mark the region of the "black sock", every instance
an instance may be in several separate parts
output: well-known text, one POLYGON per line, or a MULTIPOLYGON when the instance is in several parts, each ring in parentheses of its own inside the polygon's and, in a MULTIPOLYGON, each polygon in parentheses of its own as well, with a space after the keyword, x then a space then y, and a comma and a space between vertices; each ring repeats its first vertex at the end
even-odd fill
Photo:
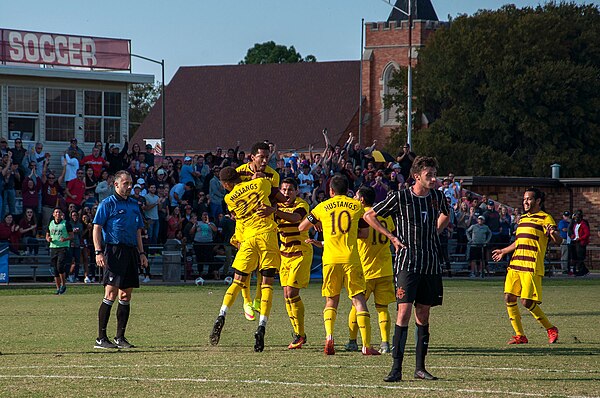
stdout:
POLYGON ((113 301, 104 298, 100 306, 98 313, 99 330, 98 335, 98 339, 107 338, 106 332, 108 321, 109 321, 110 313, 113 303, 113 301))
POLYGON ((429 325, 422 325, 416 324, 416 353, 415 351, 416 359, 416 370, 425 370, 425 358, 427 353, 430 334, 429 333, 429 325))
POLYGON ((121 338, 125 336, 125 331, 127 324, 129 316, 130 310, 130 305, 129 301, 119 300, 119 304, 117 310, 117 329, 116 338, 121 338))
POLYGON ((404 354, 407 338, 408 330, 408 326, 400 326, 396 324, 395 327, 395 332, 393 337, 392 356, 393 360, 393 364, 392 371, 401 371, 404 354))

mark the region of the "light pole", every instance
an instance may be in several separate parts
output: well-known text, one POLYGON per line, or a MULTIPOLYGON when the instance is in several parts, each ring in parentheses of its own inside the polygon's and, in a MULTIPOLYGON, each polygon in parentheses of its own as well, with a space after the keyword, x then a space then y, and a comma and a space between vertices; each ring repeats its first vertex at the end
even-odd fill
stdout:
POLYGON ((160 61, 154 59, 139 55, 135 54, 131 54, 131 56, 139 58, 148 61, 161 65, 161 73, 162 77, 161 86, 162 123, 161 134, 161 143, 162 157, 166 156, 165 141, 166 122, 165 101, 165 67, 164 58, 160 61))
POLYGON ((408 17, 408 59, 407 92, 407 108, 406 112, 407 122, 407 142, 412 148, 412 0, 408 0, 408 13, 392 4, 391 4, 390 0, 380 0, 397 10, 408 17))

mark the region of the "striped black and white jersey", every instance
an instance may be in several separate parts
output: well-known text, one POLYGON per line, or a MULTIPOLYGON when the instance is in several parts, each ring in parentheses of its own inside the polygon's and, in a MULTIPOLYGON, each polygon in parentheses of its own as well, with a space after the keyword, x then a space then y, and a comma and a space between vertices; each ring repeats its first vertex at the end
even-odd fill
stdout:
POLYGON ((448 215, 450 210, 443 192, 436 190, 430 190, 426 196, 419 196, 413 193, 412 188, 399 191, 393 191, 388 194, 385 200, 376 204, 373 208, 377 215, 383 217, 391 216, 395 222, 396 230, 396 235, 405 246, 397 255, 395 261, 395 272, 402 270, 422 274, 441 274, 440 257, 440 242, 437 230, 437 222, 440 214, 448 215))

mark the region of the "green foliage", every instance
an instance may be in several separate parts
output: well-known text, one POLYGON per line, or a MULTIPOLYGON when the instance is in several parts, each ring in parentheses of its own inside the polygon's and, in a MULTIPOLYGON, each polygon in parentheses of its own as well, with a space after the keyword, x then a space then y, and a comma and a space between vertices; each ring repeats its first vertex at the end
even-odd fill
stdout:
POLYGON ((586 177, 600 175, 600 159, 597 155, 600 143, 600 11, 597 5, 579 5, 572 3, 549 3, 542 6, 518 9, 512 4, 495 11, 481 11, 472 16, 458 16, 450 25, 439 30, 419 53, 419 61, 414 74, 415 108, 425 111, 432 123, 429 128, 413 134, 416 153, 437 154, 443 169, 462 174, 549 176, 551 163, 562 164, 561 174, 566 177, 586 177))
POLYGON ((295 50, 294 46, 287 47, 283 45, 279 45, 272 41, 261 43, 256 43, 253 47, 248 50, 246 55, 243 60, 238 63, 241 64, 258 64, 281 63, 315 62, 318 61, 314 55, 309 55, 303 58, 301 54, 295 50))
POLYGON ((149 113, 153 105, 155 104, 159 97, 161 92, 161 83, 155 84, 137 84, 131 85, 129 92, 129 117, 130 129, 129 136, 132 137, 149 113))

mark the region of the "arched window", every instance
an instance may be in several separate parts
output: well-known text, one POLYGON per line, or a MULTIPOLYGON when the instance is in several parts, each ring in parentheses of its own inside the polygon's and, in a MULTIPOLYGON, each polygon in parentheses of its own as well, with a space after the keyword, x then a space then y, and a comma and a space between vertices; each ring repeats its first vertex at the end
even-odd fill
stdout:
POLYGON ((397 106, 387 109, 384 106, 384 100, 385 96, 397 93, 397 90, 389 85, 390 80, 393 78, 393 73, 399 70, 398 64, 394 62, 391 62, 384 68, 381 81, 382 85, 381 96, 382 107, 381 118, 381 125, 399 125, 397 118, 398 107, 397 106))

